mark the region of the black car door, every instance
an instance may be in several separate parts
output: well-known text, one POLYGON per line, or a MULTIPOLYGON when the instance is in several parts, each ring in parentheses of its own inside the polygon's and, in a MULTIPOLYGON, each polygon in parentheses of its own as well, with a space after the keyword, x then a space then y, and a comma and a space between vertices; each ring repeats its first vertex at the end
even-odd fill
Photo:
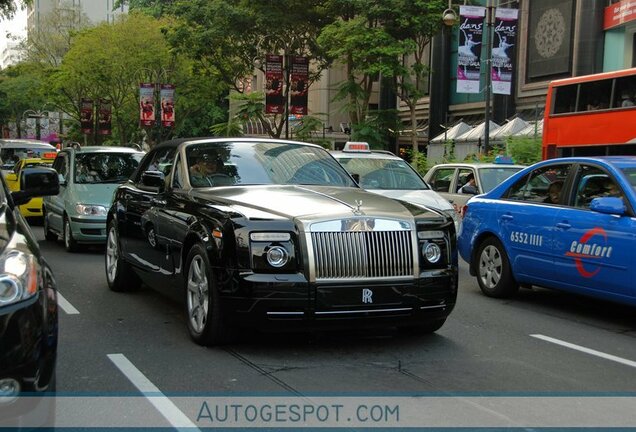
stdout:
MULTIPOLYGON (((120 222, 122 237, 122 245, 126 259, 143 270, 147 277, 152 278, 153 274, 161 272, 161 260, 163 256, 156 242, 156 221, 154 216, 156 211, 155 206, 162 201, 164 192, 155 187, 144 184, 143 174, 149 171, 160 172, 170 166, 169 161, 174 157, 175 149, 171 147, 164 147, 153 151, 147 155, 133 179, 120 189, 120 196, 124 203, 124 214, 120 222)), ((148 279, 146 283, 152 283, 148 279)))

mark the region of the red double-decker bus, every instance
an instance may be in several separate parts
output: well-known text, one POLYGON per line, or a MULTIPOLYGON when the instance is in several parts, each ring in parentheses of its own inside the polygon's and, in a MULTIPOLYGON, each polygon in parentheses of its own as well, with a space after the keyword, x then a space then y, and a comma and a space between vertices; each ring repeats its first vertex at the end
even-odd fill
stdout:
POLYGON ((551 82, 548 88, 543 128, 543 159, 569 156, 636 155, 636 68, 626 70, 569 78, 551 82))

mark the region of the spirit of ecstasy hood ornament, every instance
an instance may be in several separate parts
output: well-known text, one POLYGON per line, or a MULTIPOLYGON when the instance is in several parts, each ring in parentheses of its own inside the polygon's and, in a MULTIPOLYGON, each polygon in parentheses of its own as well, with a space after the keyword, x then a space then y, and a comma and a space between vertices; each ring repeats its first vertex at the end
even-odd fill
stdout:
POLYGON ((354 215, 361 215, 362 213, 360 209, 361 206, 363 202, 361 201, 363 200, 355 200, 355 208, 352 208, 352 211, 354 215))

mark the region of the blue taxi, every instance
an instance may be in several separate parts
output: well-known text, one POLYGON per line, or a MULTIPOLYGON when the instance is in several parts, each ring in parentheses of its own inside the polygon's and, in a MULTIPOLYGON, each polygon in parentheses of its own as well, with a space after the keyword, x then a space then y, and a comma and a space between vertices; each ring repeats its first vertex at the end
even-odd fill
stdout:
POLYGON ((507 297, 515 294, 519 287, 534 285, 597 297, 636 306, 636 262, 633 251, 636 246, 636 156, 611 156, 606 157, 577 157, 546 160, 526 168, 508 179, 488 193, 474 197, 468 201, 458 242, 459 254, 469 265, 471 275, 476 276, 483 294, 493 297, 507 297))

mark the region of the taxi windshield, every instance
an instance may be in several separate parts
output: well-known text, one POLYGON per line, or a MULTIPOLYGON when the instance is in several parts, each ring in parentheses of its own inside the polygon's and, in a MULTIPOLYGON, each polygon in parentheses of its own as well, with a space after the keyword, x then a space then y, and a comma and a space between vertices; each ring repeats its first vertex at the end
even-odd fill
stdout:
POLYGON ((359 175, 361 187, 367 189, 394 190, 414 190, 429 189, 427 185, 422 179, 406 161, 386 158, 338 158, 338 160, 350 174, 355 174, 359 175))
POLYGON ((478 172, 483 193, 487 193, 511 176, 522 169, 521 167, 494 167, 490 168, 480 168, 478 172))

